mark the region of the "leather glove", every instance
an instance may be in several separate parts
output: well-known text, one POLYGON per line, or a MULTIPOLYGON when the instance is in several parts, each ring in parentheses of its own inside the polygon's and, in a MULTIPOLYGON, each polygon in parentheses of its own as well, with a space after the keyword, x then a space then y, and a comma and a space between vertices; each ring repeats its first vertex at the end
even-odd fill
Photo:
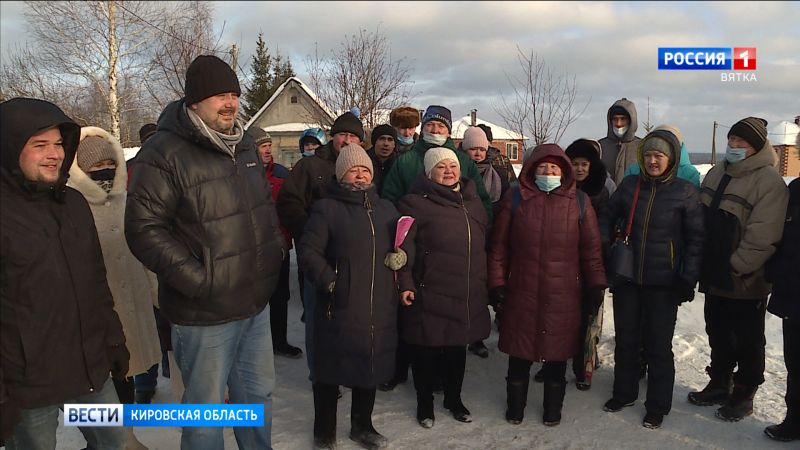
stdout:
POLYGON ((127 375, 129 368, 130 353, 124 343, 118 344, 107 347, 107 355, 109 359, 111 375, 114 380, 120 381, 124 381, 127 375))
POLYGON ((601 307, 604 300, 604 289, 600 288, 591 288, 586 291, 587 308, 588 307, 591 314, 597 314, 597 313, 601 307))
POLYGON ((407 254, 403 249, 399 248, 395 248, 394 252, 388 252, 385 257, 384 262, 385 266, 394 271, 400 270, 402 268, 407 264, 407 254))
POLYGON ((694 299, 695 295, 695 284, 691 284, 687 281, 681 277, 677 277, 673 287, 675 300, 676 304, 679 305, 685 302, 690 302, 694 299))
POLYGON ((489 292, 489 305, 497 312, 502 310, 502 305, 505 299, 506 293, 506 286, 498 286, 493 288, 489 292))

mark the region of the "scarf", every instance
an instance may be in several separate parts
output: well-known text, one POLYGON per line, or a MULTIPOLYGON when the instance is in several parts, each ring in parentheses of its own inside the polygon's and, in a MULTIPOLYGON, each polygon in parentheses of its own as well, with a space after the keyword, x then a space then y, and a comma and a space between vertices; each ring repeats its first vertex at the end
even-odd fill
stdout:
POLYGON ((202 119, 192 110, 184 106, 188 116, 192 122, 201 134, 206 137, 221 150, 227 153, 234 158, 235 146, 243 139, 243 133, 242 126, 237 118, 234 123, 233 134, 226 134, 218 132, 208 127, 202 119))
POLYGON ((483 178, 486 190, 492 203, 494 203, 500 200, 502 189, 501 180, 499 175, 495 169, 491 165, 488 161, 484 160, 484 162, 477 164, 479 172, 483 178))

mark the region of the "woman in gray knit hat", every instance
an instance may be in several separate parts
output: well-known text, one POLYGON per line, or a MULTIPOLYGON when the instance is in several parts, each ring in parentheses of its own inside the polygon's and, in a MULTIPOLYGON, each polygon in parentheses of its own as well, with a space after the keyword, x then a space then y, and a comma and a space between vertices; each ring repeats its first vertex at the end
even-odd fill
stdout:
POLYGON ((335 165, 336 178, 327 187, 327 196, 314 204, 299 246, 299 267, 316 290, 317 305, 314 309, 312 343, 315 356, 313 367, 314 418, 314 442, 318 448, 334 448, 336 440, 336 415, 338 386, 352 387, 351 426, 350 438, 367 448, 381 448, 389 442, 373 428, 371 418, 377 385, 388 381, 394 372, 395 352, 397 341, 397 305, 399 301, 392 270, 384 264, 384 257, 393 250, 394 232, 399 214, 390 201, 380 199, 372 180, 372 162, 362 147, 352 143, 341 149, 335 165))

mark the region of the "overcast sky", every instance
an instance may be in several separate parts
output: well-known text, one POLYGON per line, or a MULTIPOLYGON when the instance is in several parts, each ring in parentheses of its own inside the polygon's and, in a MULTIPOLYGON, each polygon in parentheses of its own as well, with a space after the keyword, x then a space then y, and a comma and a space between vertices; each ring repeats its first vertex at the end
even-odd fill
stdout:
MULTIPOLYGON (((614 101, 624 96, 635 103, 640 117, 638 136, 644 136, 643 123, 647 115, 647 97, 650 96, 650 120, 653 124, 668 123, 678 126, 684 133, 687 146, 692 152, 710 152, 713 121, 728 125, 753 114, 768 120, 770 129, 781 120, 792 120, 800 111, 800 6, 797 2, 655 2, 649 3, 495 2, 214 2, 219 31, 225 21, 222 43, 240 45, 240 65, 248 66, 259 31, 263 31, 269 48, 289 55, 300 78, 306 78, 306 57, 314 52, 316 43, 322 55, 339 45, 345 36, 364 28, 373 32, 377 26, 390 40, 393 56, 407 58, 413 70, 412 105, 422 108, 430 104, 441 104, 451 108, 455 120, 475 108, 482 119, 504 125, 495 110, 501 94, 510 92, 505 73, 517 73, 516 47, 537 52, 554 70, 575 73, 578 83, 578 104, 590 103, 581 118, 570 127, 560 144, 564 147, 578 137, 600 138, 606 135, 606 111, 614 101), (757 47, 757 82, 721 82, 719 71, 658 71, 657 66, 657 47, 757 47)), ((0 5, 0 44, 5 52, 10 44, 25 40, 24 5, 4 1, 0 5)), ((726 128, 719 128, 717 140, 717 151, 724 151, 726 128)))

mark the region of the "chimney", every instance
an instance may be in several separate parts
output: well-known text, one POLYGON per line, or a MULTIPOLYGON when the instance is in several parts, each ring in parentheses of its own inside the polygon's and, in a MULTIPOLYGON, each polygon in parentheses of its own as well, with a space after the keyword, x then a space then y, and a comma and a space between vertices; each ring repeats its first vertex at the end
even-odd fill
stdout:
POLYGON ((473 127, 477 125, 477 109, 472 109, 470 113, 470 123, 473 127))

